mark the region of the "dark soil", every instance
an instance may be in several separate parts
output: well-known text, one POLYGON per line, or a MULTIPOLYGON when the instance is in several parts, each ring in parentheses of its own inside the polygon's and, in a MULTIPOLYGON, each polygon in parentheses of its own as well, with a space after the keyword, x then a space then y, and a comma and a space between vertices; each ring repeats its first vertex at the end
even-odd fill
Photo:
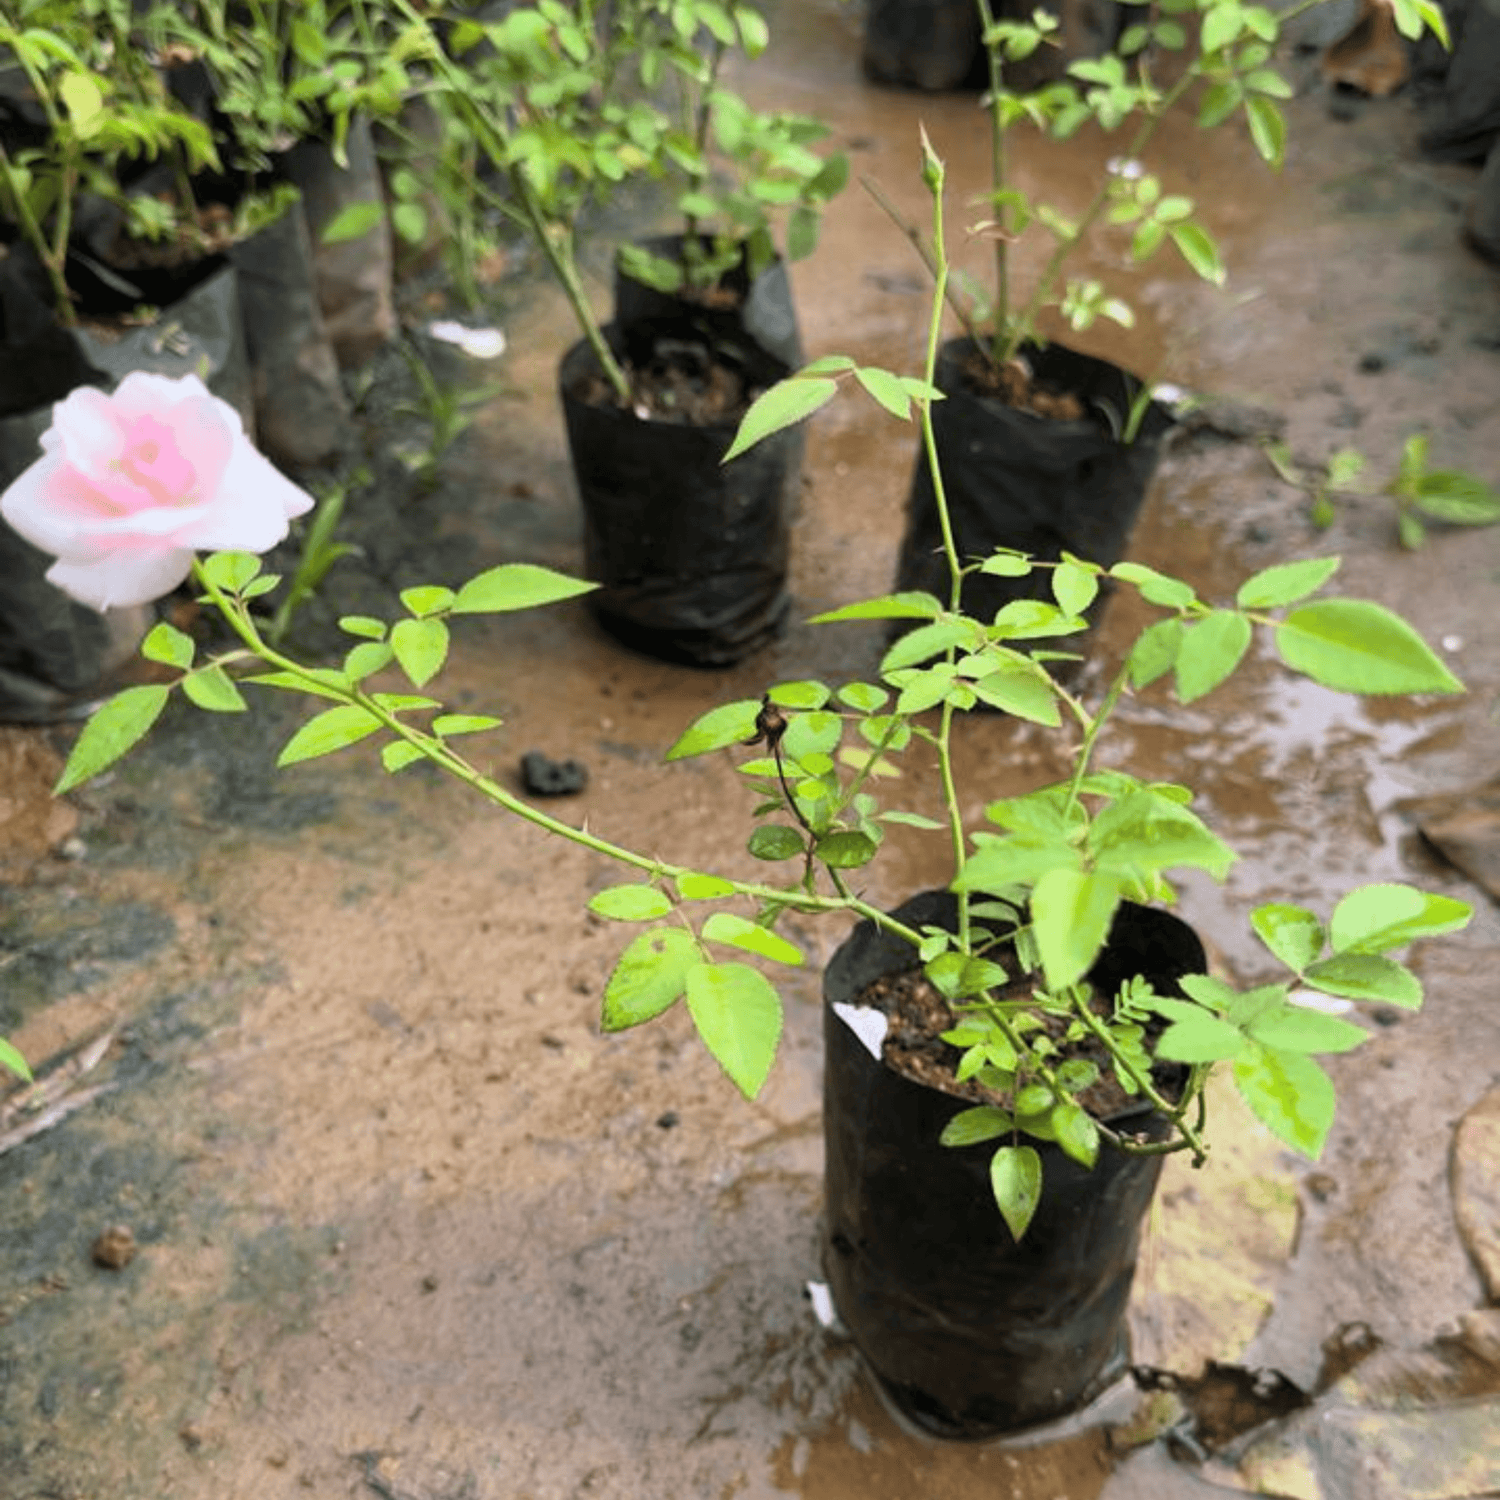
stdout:
MULTIPOLYGON (((958 1016, 918 968, 882 978, 860 995, 855 1004, 880 1009, 891 1021, 881 1054, 885 1064, 901 1075, 955 1097, 1009 1109, 1013 1097, 972 1078, 959 1082, 954 1075, 963 1051, 942 1038, 958 1024, 958 1016)), ((1059 1058, 1090 1060, 1099 1068, 1099 1078, 1075 1098, 1095 1119, 1110 1120, 1140 1103, 1123 1089, 1114 1074, 1105 1048, 1092 1038, 1064 1043, 1065 1017, 1044 1017, 1044 1028, 1059 1047, 1059 1058)), ((997 1000, 1019 999, 1027 992, 1031 981, 1020 978, 997 993, 997 1000)), ((1170 1079, 1157 1079, 1158 1085, 1170 1086, 1170 1079)))
MULTIPOLYGON (((639 419, 685 425, 708 427, 736 424, 760 391, 751 384, 741 370, 715 354, 708 342, 690 338, 659 338, 653 346, 653 357, 646 363, 626 363, 625 370, 631 386, 631 408, 639 419)), ((616 396, 601 372, 591 371, 574 394, 588 405, 616 405, 616 396)))
POLYGON ((1084 405, 1077 395, 1036 380, 1027 362, 1018 356, 998 366, 977 351, 972 351, 967 359, 963 373, 975 394, 1000 400, 1013 408, 1029 411, 1041 417, 1059 421, 1081 420, 1086 414, 1084 405))

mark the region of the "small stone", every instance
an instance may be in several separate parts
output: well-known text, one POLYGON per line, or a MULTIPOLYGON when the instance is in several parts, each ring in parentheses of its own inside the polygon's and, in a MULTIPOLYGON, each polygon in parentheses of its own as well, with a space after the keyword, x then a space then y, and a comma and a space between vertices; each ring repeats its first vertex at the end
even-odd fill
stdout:
POLYGON ((1385 370, 1388 364, 1387 358, 1383 353, 1376 351, 1370 351, 1360 357, 1357 368, 1362 373, 1368 374, 1379 373, 1385 370))
POLYGON ((1304 1185, 1309 1195, 1318 1203, 1325 1203, 1337 1191, 1337 1181, 1330 1174, 1322 1172, 1312 1172, 1304 1180, 1304 1185))
POLYGON ((433 1293, 438 1289, 439 1281, 436 1275, 429 1273, 422 1278, 420 1285, 423 1292, 428 1294, 433 1293))
POLYGON ((658 1117, 655 1123, 657 1127, 663 1130, 668 1130, 677 1126, 680 1122, 680 1115, 674 1110, 668 1110, 658 1117))
POLYGON ((528 794, 545 797, 571 795, 582 792, 587 787, 588 775, 586 768, 576 760, 555 761, 538 751, 529 751, 522 757, 521 768, 523 785, 528 794))
POLYGON ((90 1250, 93 1263, 104 1269, 120 1270, 129 1264, 136 1254, 137 1246, 132 1230, 128 1226, 114 1225, 103 1231, 95 1240, 90 1250))

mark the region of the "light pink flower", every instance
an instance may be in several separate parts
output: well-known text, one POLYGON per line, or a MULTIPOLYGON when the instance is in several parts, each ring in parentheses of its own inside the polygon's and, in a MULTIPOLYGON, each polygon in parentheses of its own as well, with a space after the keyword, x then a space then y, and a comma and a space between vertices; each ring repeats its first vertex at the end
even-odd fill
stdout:
POLYGON ((263 553, 287 535, 289 519, 310 510, 314 499, 279 473, 246 437, 238 413, 191 375, 178 378, 133 371, 111 395, 83 386, 55 406, 52 425, 41 437, 43 456, 16 478, 0 498, 0 514, 20 536, 57 558, 46 579, 75 599, 97 609, 147 603, 171 591, 188 576, 195 551, 232 550, 263 553))

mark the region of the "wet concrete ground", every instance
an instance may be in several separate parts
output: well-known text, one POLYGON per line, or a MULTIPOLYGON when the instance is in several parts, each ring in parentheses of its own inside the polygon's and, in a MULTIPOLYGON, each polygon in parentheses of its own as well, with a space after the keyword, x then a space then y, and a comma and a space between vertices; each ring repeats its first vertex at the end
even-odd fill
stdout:
MULTIPOLYGON (((787 986, 783 1054, 761 1099, 744 1104, 675 1016, 638 1034, 599 1036, 597 999, 620 935, 584 914, 587 894, 613 878, 603 863, 491 818, 421 771, 387 780, 361 750, 277 775, 269 767, 296 714, 277 702, 242 720, 177 714, 116 775, 60 805, 46 797, 67 733, 0 730, 0 1027, 39 1062, 106 1035, 104 1053, 57 1095, 58 1118, 0 1156, 0 1498, 17 1500, 342 1496, 410 1500, 804 1496, 806 1500, 1122 1500, 1216 1493, 1238 1467, 1267 1493, 1459 1496, 1496 1487, 1452 1463, 1464 1422, 1493 1456, 1494 1398, 1474 1354, 1468 1382, 1371 1380, 1298 1451, 1349 1431, 1366 1468, 1300 1492, 1254 1455, 1198 1471, 1161 1442, 1127 1455, 1101 1426, 1034 1448, 938 1446, 903 1433, 870 1392, 853 1354, 811 1317, 820 1199, 818 969, 841 933, 808 920, 792 927, 809 963, 787 986), (116 1222, 132 1228, 138 1254, 118 1272, 91 1263, 94 1237, 116 1222), (1399 1463, 1426 1419, 1428 1439, 1419 1486, 1399 1463)), ((1429 1004, 1333 1064, 1343 1103, 1324 1162, 1308 1169, 1237 1116, 1202 1174, 1171 1164, 1146 1239, 1135 1316, 1137 1359, 1191 1376, 1208 1358, 1274 1367, 1307 1389, 1341 1325, 1363 1322, 1397 1364, 1459 1329, 1483 1351, 1487 1288, 1454 1218, 1455 1128, 1467 1117, 1464 1181, 1493 1226, 1497 1153, 1480 1104, 1500 1083, 1493 989, 1500 925, 1485 893, 1427 853, 1397 803, 1492 776, 1500 681, 1500 531, 1441 532, 1417 555, 1400 552, 1388 501, 1350 501, 1324 534, 1253 444, 1200 433, 1164 463, 1132 554, 1222 596, 1252 569, 1311 551, 1344 555, 1343 588, 1406 612, 1470 685, 1466 699, 1363 706, 1284 679, 1267 660, 1189 711, 1146 697, 1128 704, 1109 759, 1147 775, 1190 776, 1243 858, 1225 890, 1190 881, 1183 908, 1237 979, 1257 974, 1241 913, 1265 898, 1321 904, 1366 878, 1410 879, 1476 902, 1474 925, 1418 955, 1429 1004)), ((1163 262, 1134 284, 1142 326, 1087 345, 1175 383, 1269 409, 1305 462, 1354 443, 1387 473, 1407 432, 1430 431, 1437 459, 1500 480, 1500 279, 1458 243, 1459 206, 1473 178, 1420 160, 1410 105, 1399 99, 1338 120, 1312 92, 1294 104, 1288 171, 1274 180, 1235 136, 1173 126, 1164 145, 1170 184, 1203 198, 1232 274, 1219 293, 1163 262)), ((744 798, 727 763, 659 764, 666 745, 703 708, 790 677, 869 675, 880 646, 873 630, 794 625, 776 649, 723 675, 703 675, 627 656, 569 606, 466 629, 444 681, 447 701, 504 715, 494 763, 511 775, 528 748, 584 759, 592 785, 569 809, 603 833, 705 868, 748 867, 730 823, 744 798)), ((511 558, 577 569, 581 547, 551 379, 567 326, 555 299, 523 280, 503 286, 507 387, 446 459, 436 492, 386 484, 356 521, 367 555, 336 570, 303 639, 325 644, 324 615, 372 605, 390 586, 453 580, 511 558)), ((755 93, 826 117, 861 169, 915 216, 918 120, 949 163, 954 223, 986 171, 975 101, 877 92, 859 79, 857 15, 822 2, 786 16, 755 93)), ((889 586, 911 458, 911 433, 849 400, 813 424, 795 555, 796 619, 889 586)), ((793 272, 807 349, 915 370, 927 316, 919 267, 878 209, 855 188, 832 208, 822 249, 793 272)), ((960 753, 974 805, 1058 774, 1058 752, 1025 727, 988 717, 966 726, 960 753)), ((892 904, 940 873, 941 850, 904 831, 870 873, 869 894, 892 904)), ((1110 142, 1027 149, 1024 170, 1079 199, 1110 142)), ((1117 603, 1097 649, 1107 663, 1140 622, 1117 603)), ((377 387, 364 408, 372 440, 393 430, 390 397, 377 387)), ((1123 246, 1109 245, 1098 271, 1124 279, 1123 246)))

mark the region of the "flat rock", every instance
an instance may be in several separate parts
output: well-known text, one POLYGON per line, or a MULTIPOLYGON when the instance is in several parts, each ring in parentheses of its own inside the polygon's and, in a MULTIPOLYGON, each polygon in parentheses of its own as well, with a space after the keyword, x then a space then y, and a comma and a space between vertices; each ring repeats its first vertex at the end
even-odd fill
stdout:
POLYGON ((1456 1221, 1461 1236, 1482 1277, 1490 1302, 1500 1302, 1500 1088, 1493 1088, 1464 1116, 1456 1132, 1451 1172, 1456 1221))

